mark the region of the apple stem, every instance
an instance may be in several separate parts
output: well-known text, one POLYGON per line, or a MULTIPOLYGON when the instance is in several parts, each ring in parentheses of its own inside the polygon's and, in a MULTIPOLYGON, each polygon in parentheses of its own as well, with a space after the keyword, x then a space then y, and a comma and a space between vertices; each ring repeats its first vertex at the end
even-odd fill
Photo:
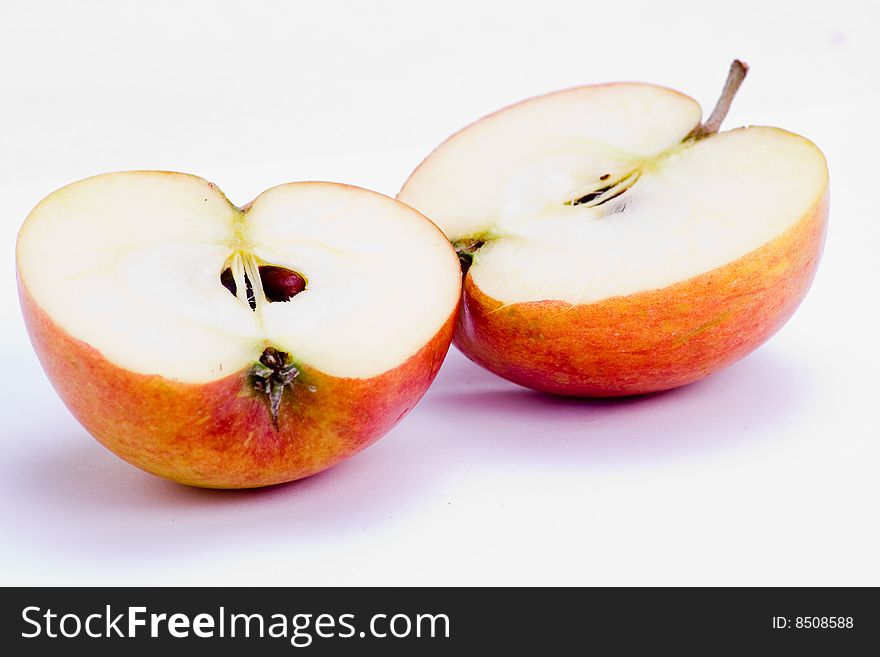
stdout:
POLYGON ((722 93, 708 119, 693 130, 686 139, 699 139, 718 132, 730 108, 736 94, 746 76, 749 69, 747 64, 737 59, 731 65, 722 93))

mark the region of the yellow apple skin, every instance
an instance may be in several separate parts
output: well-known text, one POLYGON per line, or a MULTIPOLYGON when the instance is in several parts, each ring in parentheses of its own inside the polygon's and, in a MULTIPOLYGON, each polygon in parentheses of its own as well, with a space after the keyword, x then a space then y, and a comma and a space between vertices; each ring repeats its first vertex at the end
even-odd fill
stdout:
POLYGON ((824 244, 830 196, 827 187, 812 208, 783 235, 731 263, 672 286, 580 305, 554 301, 505 304, 482 293, 469 273, 464 282, 461 313, 453 343, 472 360, 504 378, 533 389, 561 395, 595 397, 634 395, 666 390, 694 382, 744 357, 772 336, 796 310, 813 280, 824 244))
POLYGON ((277 430, 273 424, 265 397, 251 389, 246 368, 219 380, 202 384, 181 383, 155 375, 136 374, 114 365, 92 347, 68 334, 38 307, 19 278, 19 295, 29 336, 44 369, 65 404, 85 429, 115 454, 139 468, 174 481, 195 486, 219 488, 251 488, 295 480, 317 473, 360 451, 389 431, 421 398, 438 372, 450 345, 456 319, 455 311, 429 342, 400 366, 370 379, 335 378, 302 364, 292 386, 284 391, 277 430))

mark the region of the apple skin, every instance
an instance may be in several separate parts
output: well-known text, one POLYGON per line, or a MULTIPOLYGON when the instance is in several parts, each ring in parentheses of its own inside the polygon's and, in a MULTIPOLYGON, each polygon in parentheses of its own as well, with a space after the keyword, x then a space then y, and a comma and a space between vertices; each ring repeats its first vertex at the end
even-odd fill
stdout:
POLYGON ((148 472, 187 485, 216 488, 252 488, 295 480, 315 474, 362 450, 384 435, 414 407, 432 382, 448 351, 456 321, 457 309, 426 345, 398 367, 369 379, 337 378, 298 364, 300 374, 284 393, 277 431, 273 425, 265 397, 251 390, 246 369, 206 384, 179 383, 159 376, 133 373, 111 363, 94 348, 68 334, 37 306, 19 278, 19 296, 28 333, 44 370, 65 404, 88 432, 119 457, 148 472))
POLYGON ((664 288, 578 305, 557 301, 526 302, 507 305, 482 293, 469 273, 464 280, 462 309, 453 343, 470 359, 498 375, 535 390, 562 395, 588 397, 626 396, 662 391, 694 382, 739 360, 771 337, 796 310, 813 280, 824 245, 829 205, 828 186, 814 206, 784 234, 733 262, 690 279, 664 288))

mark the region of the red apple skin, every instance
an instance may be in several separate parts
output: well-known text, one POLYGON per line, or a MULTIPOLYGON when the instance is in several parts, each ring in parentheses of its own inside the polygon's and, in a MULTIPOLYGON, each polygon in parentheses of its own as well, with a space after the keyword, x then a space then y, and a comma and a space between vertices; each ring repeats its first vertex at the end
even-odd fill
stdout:
POLYGON ((195 384, 176 382, 159 376, 132 373, 108 361, 97 350, 68 334, 37 306, 19 278, 19 295, 29 336, 42 365, 61 398, 84 428, 116 455, 143 470, 180 483, 211 488, 251 488, 295 480, 317 473, 360 451, 385 434, 413 408, 432 382, 449 348, 456 321, 455 310, 433 338, 406 362, 391 370, 369 379, 337 378, 303 365, 291 388, 286 388, 279 414, 278 430, 273 425, 265 396, 252 391, 246 368, 214 382, 195 384))
POLYGON ((783 235, 731 263, 670 287, 578 305, 557 301, 526 302, 507 305, 482 293, 469 273, 464 282, 461 313, 453 343, 472 360, 508 380, 539 391, 569 396, 596 397, 635 395, 666 390, 694 382, 737 361, 766 341, 789 319, 806 294, 815 274, 824 244, 829 208, 829 193, 827 187, 815 205, 783 235))

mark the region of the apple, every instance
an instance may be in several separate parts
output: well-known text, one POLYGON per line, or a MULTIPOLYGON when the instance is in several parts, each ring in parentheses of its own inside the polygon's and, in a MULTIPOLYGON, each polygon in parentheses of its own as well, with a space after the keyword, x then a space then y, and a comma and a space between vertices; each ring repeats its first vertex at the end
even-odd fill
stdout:
POLYGON ((16 258, 20 299, 29 335, 49 379, 79 422, 104 445, 126 461, 159 476, 195 486, 229 488, 255 487, 289 481, 316 473, 363 449, 388 431, 417 403, 435 376, 452 340, 462 280, 456 254, 441 232, 422 215, 393 199, 356 187, 330 183, 295 183, 273 187, 243 208, 235 207, 213 183, 182 173, 141 171, 99 175, 64 187, 42 200, 27 218, 18 236, 16 258))
POLYGON ((745 127, 723 132, 718 129, 748 68, 736 60, 715 110, 703 124, 699 103, 684 94, 652 84, 622 83, 578 87, 527 100, 488 116, 458 132, 432 152, 413 173, 397 197, 437 223, 457 249, 466 275, 454 343, 472 360, 503 377, 536 390, 572 396, 621 396, 661 391, 693 382, 742 358, 774 334, 793 313, 811 285, 823 247, 829 201, 827 164, 818 147, 801 136, 774 127, 745 127))

